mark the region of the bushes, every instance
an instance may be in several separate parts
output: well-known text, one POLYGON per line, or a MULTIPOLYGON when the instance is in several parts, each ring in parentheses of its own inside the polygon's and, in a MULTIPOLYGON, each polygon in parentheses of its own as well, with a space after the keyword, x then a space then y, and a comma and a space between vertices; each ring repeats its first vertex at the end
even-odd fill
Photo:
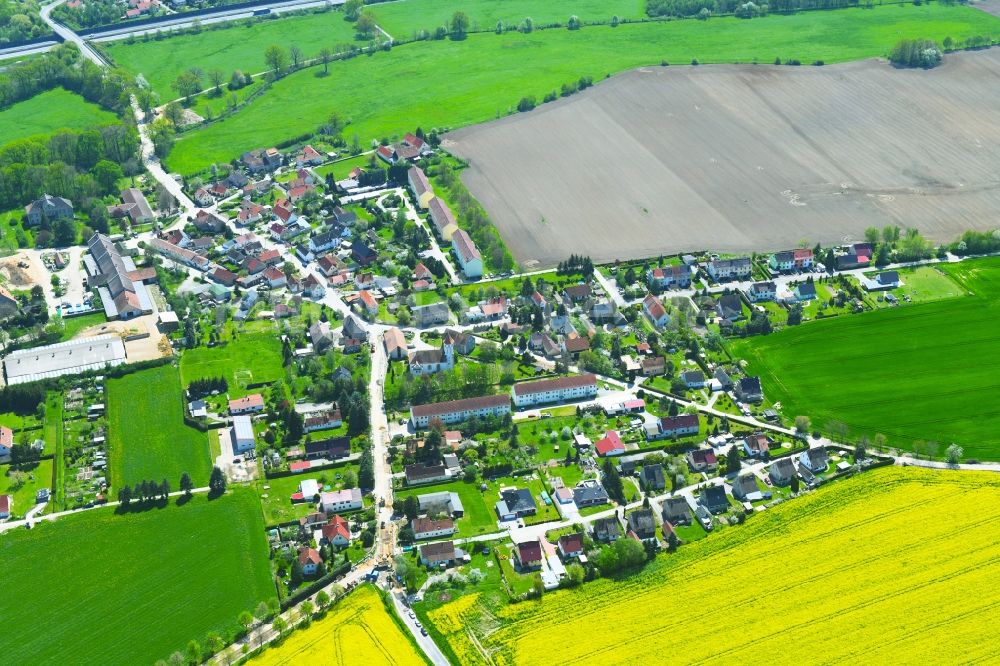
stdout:
POLYGON ((929 40, 918 40, 902 39, 895 45, 889 55, 890 62, 897 67, 930 69, 941 63, 943 53, 937 43, 929 40))

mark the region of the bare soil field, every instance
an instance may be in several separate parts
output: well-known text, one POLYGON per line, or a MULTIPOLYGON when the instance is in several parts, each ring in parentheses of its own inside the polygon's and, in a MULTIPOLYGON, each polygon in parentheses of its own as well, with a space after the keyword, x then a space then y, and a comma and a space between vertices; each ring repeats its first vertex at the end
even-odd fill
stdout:
POLYGON ((1000 191, 1000 48, 982 52, 951 54, 937 70, 897 70, 878 60, 823 67, 751 65, 645 68, 614 77, 581 94, 524 113, 447 134, 444 147, 471 163, 462 179, 487 210, 517 260, 526 267, 551 266, 574 253, 589 254, 596 262, 701 249, 729 252, 781 249, 803 241, 827 243, 859 238, 868 226, 915 227, 934 241, 952 240, 965 229, 995 229, 1000 191))

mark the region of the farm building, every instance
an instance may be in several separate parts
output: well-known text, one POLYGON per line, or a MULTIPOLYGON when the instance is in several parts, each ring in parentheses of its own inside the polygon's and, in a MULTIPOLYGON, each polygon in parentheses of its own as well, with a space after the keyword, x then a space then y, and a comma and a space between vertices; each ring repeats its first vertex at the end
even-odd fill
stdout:
POLYGON ((4 372, 7 384, 18 384, 115 366, 126 362, 126 349, 120 336, 113 334, 78 339, 60 343, 12 352, 4 360, 4 372))

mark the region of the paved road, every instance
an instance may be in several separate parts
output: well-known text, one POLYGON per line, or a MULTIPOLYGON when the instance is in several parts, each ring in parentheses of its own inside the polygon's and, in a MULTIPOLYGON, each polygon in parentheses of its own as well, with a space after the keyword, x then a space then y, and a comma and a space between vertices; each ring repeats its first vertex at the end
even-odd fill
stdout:
POLYGON ((96 64, 101 67, 106 67, 108 63, 95 51, 81 37, 71 30, 60 23, 51 18, 51 14, 52 10, 64 3, 67 0, 57 0, 41 8, 40 14, 42 19, 51 27, 53 31, 65 41, 75 43, 80 50, 82 55, 96 64))

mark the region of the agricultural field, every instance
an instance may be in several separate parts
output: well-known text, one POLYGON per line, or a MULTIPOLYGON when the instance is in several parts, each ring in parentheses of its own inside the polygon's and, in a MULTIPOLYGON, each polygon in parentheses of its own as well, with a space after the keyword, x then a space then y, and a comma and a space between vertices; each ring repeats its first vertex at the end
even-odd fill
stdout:
POLYGON ((1000 549, 992 526, 1000 517, 1000 480, 996 475, 933 470, 885 468, 839 483, 752 517, 747 524, 685 545, 673 555, 664 554, 639 573, 621 580, 598 579, 576 590, 548 593, 542 601, 499 605, 475 593, 423 613, 454 663, 532 666, 549 663, 553 654, 574 664, 605 664, 625 653, 633 663, 655 663, 668 653, 675 662, 694 663, 724 658, 741 663, 776 655, 782 664, 814 660, 818 654, 827 662, 948 661, 958 652, 970 662, 992 659, 996 646, 982 637, 1000 599, 991 582, 1000 572, 1000 549), (746 562, 781 562, 781 576, 763 576, 746 562), (716 617, 741 630, 720 633, 718 623, 692 621, 696 617, 716 617))
POLYGON ((753 66, 675 67, 637 70, 612 79, 587 92, 533 111, 449 134, 444 141, 450 151, 472 163, 462 176, 471 193, 483 204, 520 265, 552 266, 571 253, 589 254, 595 261, 612 261, 620 257, 647 257, 711 247, 719 252, 769 251, 799 240, 838 244, 846 237, 862 238, 865 227, 906 223, 934 241, 951 241, 967 229, 990 229, 1000 195, 981 178, 1000 166, 1000 141, 991 134, 984 121, 1000 97, 982 93, 979 82, 1000 64, 1000 52, 949 54, 944 66, 930 71, 901 71, 875 61, 820 67, 753 66), (879 132, 852 132, 858 110, 879 132), (914 115, 906 111, 916 97, 934 112, 914 115), (606 139, 596 144, 576 140, 593 131, 606 139))
POLYGON ((427 662, 392 610, 388 609, 378 591, 371 586, 365 585, 350 594, 330 609, 324 618, 312 622, 308 628, 293 632, 279 644, 247 662, 253 666, 274 666, 309 663, 382 665, 421 666, 427 662))
POLYGON ((639 0, 567 0, 544 1, 534 0, 470 0, 457 4, 452 0, 405 0, 374 5, 370 9, 379 25, 397 39, 409 38, 422 29, 432 33, 437 27, 448 25, 456 9, 460 9, 470 18, 470 31, 495 30, 498 22, 515 27, 522 23, 526 17, 530 17, 536 26, 554 23, 565 23, 571 15, 576 15, 583 23, 600 21, 608 22, 614 14, 621 19, 645 17, 644 3, 639 0))
POLYGON ((230 397, 240 397, 248 393, 247 384, 271 383, 283 377, 281 344, 275 333, 241 333, 238 338, 224 342, 214 347, 199 347, 187 350, 182 354, 180 366, 182 384, 186 387, 196 379, 223 377, 228 381, 230 397))
MULTIPOLYGON (((270 91, 225 121, 181 135, 168 160, 170 170, 188 175, 216 163, 226 162, 246 150, 275 143, 319 126, 331 114, 330 99, 336 99, 338 115, 352 120, 344 135, 349 141, 355 133, 363 145, 373 138, 391 137, 420 126, 424 128, 456 128, 509 114, 524 95, 542 96, 586 75, 598 80, 616 72, 661 62, 686 63, 697 57, 700 62, 772 62, 775 57, 836 62, 884 55, 902 34, 938 39, 1000 32, 1000 20, 974 8, 936 4, 874 7, 870 10, 852 9, 769 17, 748 21, 732 18, 587 27, 578 31, 558 29, 521 33, 471 35, 463 41, 444 40, 403 45, 375 55, 331 64, 329 77, 317 77, 314 68, 298 72, 278 81, 270 91)), ((923 76, 921 72, 898 73, 902 78, 923 76)), ((844 124, 854 115, 842 114, 839 121, 844 124)))
POLYGON ((0 136, 6 142, 39 134, 48 134, 63 128, 78 130, 115 123, 118 119, 114 114, 86 101, 80 96, 61 88, 57 88, 39 94, 0 111, 0 136))
POLYGON ((107 405, 110 481, 113 489, 145 480, 160 481, 165 478, 175 490, 182 472, 189 473, 196 486, 206 486, 212 468, 206 434, 186 425, 183 420, 183 396, 177 368, 173 366, 162 366, 131 374, 119 379, 112 379, 107 382, 107 405))
POLYGON ((1000 458, 994 435, 999 420, 987 397, 996 391, 1000 349, 994 326, 1000 293, 1000 261, 974 260, 945 268, 978 296, 968 296, 843 317, 785 329, 775 334, 732 342, 730 350, 735 357, 748 359, 750 372, 760 374, 767 399, 780 403, 785 415, 808 414, 816 426, 823 430, 832 421, 844 422, 849 428, 848 438, 886 434, 889 446, 911 450, 918 441, 937 441, 939 456, 952 441, 962 446, 966 457, 994 460, 1000 458))
POLYGON ((45 631, 11 631, 0 634, 0 648, 11 663, 72 663, 76 664, 151 663, 183 649, 192 638, 203 642, 207 633, 234 631, 238 614, 276 595, 268 567, 267 546, 256 500, 251 492, 237 491, 213 501, 200 494, 184 505, 120 515, 109 509, 92 510, 61 518, 57 523, 41 523, 33 529, 9 532, 0 539, 0 555, 5 563, 4 594, 0 596, 0 610, 6 618, 20 617, 30 608, 30 624, 45 631))
MULTIPOLYGON (((339 46, 354 41, 354 25, 344 20, 343 12, 329 11, 319 13, 273 19, 263 19, 217 29, 203 29, 201 33, 172 36, 161 40, 137 40, 130 44, 126 39, 101 44, 117 65, 135 74, 142 74, 163 103, 179 96, 171 86, 179 74, 192 67, 197 67, 207 74, 215 69, 222 70, 227 83, 234 70, 239 69, 245 74, 258 74, 268 69, 263 57, 267 46, 277 45, 287 48, 294 45, 300 48, 305 58, 315 58, 323 46, 337 52, 339 46)), ((212 85, 206 75, 205 86, 212 85)), ((315 76, 316 69, 309 72, 315 76)))

